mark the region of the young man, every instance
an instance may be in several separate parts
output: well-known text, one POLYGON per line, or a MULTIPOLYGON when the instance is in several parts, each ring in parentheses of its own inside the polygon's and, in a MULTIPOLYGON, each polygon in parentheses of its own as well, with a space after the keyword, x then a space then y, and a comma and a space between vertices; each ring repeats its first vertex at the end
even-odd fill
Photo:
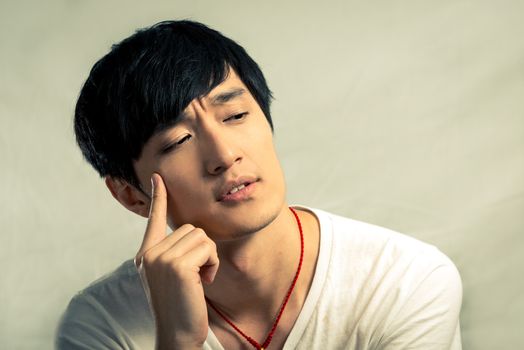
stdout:
POLYGON ((78 100, 75 116, 76 138, 86 158, 105 179, 106 185, 116 199, 129 210, 148 219, 143 242, 134 260, 129 261, 73 298, 61 322, 57 337, 57 347, 63 349, 258 349, 460 349, 459 314, 462 294, 460 278, 453 264, 434 247, 387 229, 303 207, 290 208, 285 197, 285 181, 273 146, 270 108, 271 93, 257 64, 236 43, 201 24, 188 21, 169 21, 140 31, 117 45, 94 66, 78 100), (166 235, 167 225, 174 231, 166 235))

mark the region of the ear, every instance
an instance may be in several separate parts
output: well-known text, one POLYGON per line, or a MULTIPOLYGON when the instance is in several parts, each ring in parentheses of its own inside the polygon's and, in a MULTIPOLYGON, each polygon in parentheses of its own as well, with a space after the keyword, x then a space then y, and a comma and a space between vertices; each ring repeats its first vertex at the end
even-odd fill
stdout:
POLYGON ((124 180, 119 179, 108 176, 104 178, 107 187, 115 199, 123 205, 127 209, 143 217, 148 218, 149 216, 150 199, 146 195, 124 180))

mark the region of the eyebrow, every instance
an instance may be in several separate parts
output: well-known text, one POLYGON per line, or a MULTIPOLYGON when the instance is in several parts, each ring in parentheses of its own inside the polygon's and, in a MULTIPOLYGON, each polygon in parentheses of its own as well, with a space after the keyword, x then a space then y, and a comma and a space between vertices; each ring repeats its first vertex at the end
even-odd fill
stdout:
POLYGON ((246 89, 242 88, 237 88, 235 89, 231 89, 233 90, 223 92, 216 95, 211 99, 211 104, 216 105, 224 104, 235 98, 244 94, 246 89))
MULTIPOLYGON (((211 98, 211 105, 219 105, 224 104, 239 96, 243 95, 247 91, 243 88, 234 88, 234 89, 220 93, 216 95, 211 98)), ((185 112, 181 112, 179 116, 174 120, 162 125, 156 129, 156 132, 162 133, 171 128, 182 123, 185 120, 189 118, 185 112)), ((157 156, 161 156, 164 145, 161 145, 159 149, 157 149, 155 153, 157 156)))

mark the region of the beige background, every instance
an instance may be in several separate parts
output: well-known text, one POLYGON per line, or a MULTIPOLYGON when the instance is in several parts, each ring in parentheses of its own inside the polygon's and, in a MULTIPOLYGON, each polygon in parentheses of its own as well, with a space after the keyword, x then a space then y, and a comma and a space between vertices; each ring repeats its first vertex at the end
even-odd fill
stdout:
POLYGON ((405 0, 300 2, 260 1, 73 1, 2 1, 0 7, 0 196, 0 267, 0 349, 51 349, 58 319, 72 294, 134 254, 141 240, 144 223, 114 202, 93 170, 83 162, 72 133, 72 114, 77 94, 93 63, 114 43, 138 28, 168 18, 191 18, 208 24, 240 42, 261 65, 276 97, 273 109, 276 142, 287 177, 290 202, 303 204, 386 226, 435 244, 455 261, 463 277, 464 299, 461 321, 464 349, 524 349, 524 150, 524 1, 405 0))

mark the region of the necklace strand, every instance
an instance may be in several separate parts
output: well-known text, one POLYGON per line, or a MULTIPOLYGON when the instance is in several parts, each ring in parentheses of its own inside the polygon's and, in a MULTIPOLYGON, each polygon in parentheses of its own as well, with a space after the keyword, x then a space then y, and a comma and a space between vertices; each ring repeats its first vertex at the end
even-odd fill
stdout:
POLYGON ((209 306, 225 321, 253 346, 259 350, 267 349, 271 341, 284 310, 289 300, 297 281, 302 267, 304 251, 304 240, 302 226, 299 218, 295 210, 291 207, 289 208, 296 220, 300 235, 301 245, 300 259, 299 262, 298 267, 292 282, 288 290, 271 329, 262 345, 261 345, 255 340, 247 335, 229 319, 206 297, 205 298, 209 306))

